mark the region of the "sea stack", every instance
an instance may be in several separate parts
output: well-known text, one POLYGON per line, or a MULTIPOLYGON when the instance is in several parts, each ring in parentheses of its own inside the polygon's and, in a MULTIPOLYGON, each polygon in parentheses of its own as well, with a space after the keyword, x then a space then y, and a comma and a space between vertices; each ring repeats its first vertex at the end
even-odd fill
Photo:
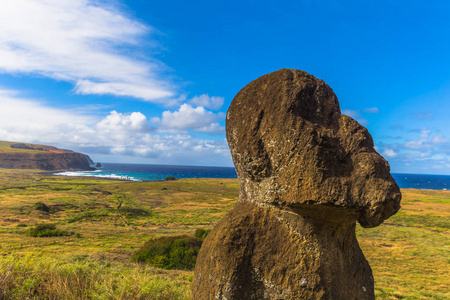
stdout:
POLYGON ((205 240, 198 256, 192 288, 194 300, 217 299, 221 300, 270 299, 374 299, 374 281, 371 269, 360 248, 355 235, 356 221, 364 227, 376 227, 400 209, 401 192, 390 174, 389 163, 375 151, 373 140, 367 129, 351 118, 341 113, 337 97, 326 83, 303 71, 288 69, 282 69, 261 77, 250 83, 235 96, 227 113, 226 134, 240 184, 239 200, 236 205, 215 227, 205 240))

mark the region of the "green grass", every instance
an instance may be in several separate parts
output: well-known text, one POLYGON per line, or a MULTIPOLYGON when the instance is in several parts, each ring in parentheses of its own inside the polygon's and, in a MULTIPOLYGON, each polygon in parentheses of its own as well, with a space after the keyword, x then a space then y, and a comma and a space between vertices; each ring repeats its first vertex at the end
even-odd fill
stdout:
POLYGON ((377 299, 450 299, 449 287, 450 283, 450 192, 442 191, 403 190, 402 210, 378 227, 370 229, 357 228, 357 234, 361 247, 373 270, 375 281, 375 290, 377 299))
MULTIPOLYGON (((29 170, 12 170, 0 169, 0 294, 1 299, 189 299, 193 272, 186 270, 167 270, 141 263, 131 263, 131 257, 148 242, 180 236, 195 236, 201 238, 233 207, 238 197, 239 187, 236 179, 179 179, 174 181, 144 182, 119 181, 81 177, 60 177, 29 170), (53 224, 55 229, 75 234, 66 236, 34 237, 28 234, 39 224, 53 224)), ((448 288, 450 284, 450 192, 441 191, 403 190, 402 210, 379 227, 369 229, 357 228, 357 234, 360 245, 373 270, 377 299, 450 299, 448 288)))
MULTIPOLYGON (((130 263, 131 256, 149 241, 183 235, 193 236, 198 228, 208 230, 232 208, 238 196, 236 180, 225 179, 183 180, 156 182, 129 182, 80 177, 61 177, 29 171, 0 169, 0 259, 0 282, 8 282, 9 295, 1 295, 0 299, 27 299, 29 293, 37 293, 40 299, 189 299, 192 271, 178 270, 168 271, 143 264, 130 263), (43 224, 52 225, 55 230, 74 234, 67 236, 44 236, 37 238, 29 235, 30 231, 43 224), (64 269, 52 267, 56 265, 63 265, 69 269, 80 268, 85 270, 83 279, 66 278, 64 269), (70 296, 69 291, 64 292, 64 284, 72 284, 73 280, 84 281, 75 296, 70 296), (10 260, 14 260, 15 281, 2 280, 8 273, 10 260), (87 272, 90 265, 93 269, 91 273, 87 272), (121 282, 117 281, 119 269, 121 282), (24 283, 25 278, 35 278, 24 283), (84 256, 90 259, 80 261, 84 256), (105 268, 105 264, 115 266, 105 268)), ((192 268, 192 261, 187 269, 192 268)))
POLYGON ((41 256, 33 255, 19 256, 11 255, 7 257, 0 257, 0 299, 71 299, 75 300, 92 299, 168 299, 189 299, 189 284, 192 279, 189 275, 176 274, 160 271, 154 268, 146 266, 129 264, 116 264, 100 257, 94 257, 87 255, 79 255, 67 260, 52 259, 45 255, 41 256))

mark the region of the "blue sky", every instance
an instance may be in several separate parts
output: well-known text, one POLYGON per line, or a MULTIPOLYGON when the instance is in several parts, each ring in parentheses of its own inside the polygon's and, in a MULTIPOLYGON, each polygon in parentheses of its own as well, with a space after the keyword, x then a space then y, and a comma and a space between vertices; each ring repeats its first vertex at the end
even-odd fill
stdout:
POLYGON ((149 1, 135 0, 111 1, 67 0, 3 0, 0 16, 0 140, 48 144, 71 149, 88 154, 96 161, 142 163, 232 166, 224 131, 226 111, 235 94, 249 82, 267 73, 283 68, 302 69, 328 83, 338 96, 343 113, 355 118, 371 132, 378 150, 390 163, 393 172, 437 174, 450 174, 450 1, 372 1, 368 0, 338 1, 204 1, 149 1))

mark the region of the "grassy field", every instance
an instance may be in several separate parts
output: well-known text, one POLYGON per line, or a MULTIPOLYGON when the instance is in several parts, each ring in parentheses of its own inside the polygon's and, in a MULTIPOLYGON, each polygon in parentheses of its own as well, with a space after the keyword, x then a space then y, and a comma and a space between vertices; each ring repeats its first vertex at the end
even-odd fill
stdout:
MULTIPOLYGON (((0 141, 0 153, 34 153, 38 150, 23 149, 13 148, 11 148, 11 145, 15 144, 19 144, 21 143, 10 142, 0 141)), ((43 146, 44 145, 30 144, 28 145, 33 145, 37 147, 38 148, 43 146)))
MULTIPOLYGON (((81 177, 60 177, 41 174, 37 171, 0 169, 0 299, 189 299, 193 271, 167 270, 130 262, 131 255, 150 239, 184 234, 193 235, 197 228, 209 229, 233 207, 238 195, 238 184, 236 179, 188 179, 164 182, 137 182, 106 180, 81 177), (55 237, 33 237, 29 235, 30 229, 41 223, 50 223, 69 235, 55 237)), ((450 299, 450 248, 450 192, 438 191, 403 190, 402 210, 380 227, 369 229, 357 228, 357 234, 362 248, 373 269, 376 285, 377 299, 450 299)))

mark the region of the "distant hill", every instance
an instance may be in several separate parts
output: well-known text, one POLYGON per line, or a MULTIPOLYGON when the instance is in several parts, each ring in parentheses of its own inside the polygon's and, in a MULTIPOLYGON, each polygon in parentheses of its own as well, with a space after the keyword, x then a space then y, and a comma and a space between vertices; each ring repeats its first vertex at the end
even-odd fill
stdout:
POLYGON ((92 165, 93 161, 86 155, 69 150, 56 148, 52 146, 23 143, 8 142, 0 141, 0 168, 23 169, 37 169, 49 171, 78 170, 93 170, 92 165))

